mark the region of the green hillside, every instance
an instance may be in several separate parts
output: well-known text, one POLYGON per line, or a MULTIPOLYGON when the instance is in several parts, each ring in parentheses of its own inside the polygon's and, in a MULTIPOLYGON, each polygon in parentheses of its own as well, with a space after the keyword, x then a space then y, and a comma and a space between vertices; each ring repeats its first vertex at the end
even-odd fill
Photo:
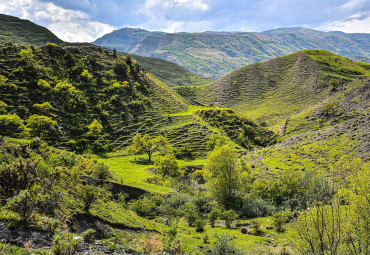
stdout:
MULTIPOLYGON (((3 44, 12 41, 13 43, 20 44, 40 46, 45 45, 47 42, 54 43, 61 46, 73 46, 84 45, 89 46, 89 43, 68 43, 61 40, 46 28, 38 25, 30 21, 7 15, 0 14, 0 44, 3 44)), ((207 84, 213 80, 201 77, 182 68, 176 64, 161 59, 144 57, 134 55, 133 58, 138 62, 141 67, 152 74, 160 80, 169 86, 179 86, 202 85, 207 84)), ((126 36, 126 40, 120 39, 120 43, 127 43, 132 40, 133 41, 140 39, 148 33, 139 33, 140 31, 134 31, 126 36)), ((109 47, 113 49, 115 47, 109 47)))
POLYGON ((250 63, 258 62, 285 55, 301 50, 310 49, 324 49, 349 58, 370 61, 370 34, 362 34, 330 33, 302 28, 282 28, 259 33, 247 32, 215 32, 193 33, 171 33, 149 32, 145 30, 126 28, 114 31, 96 40, 94 44, 138 55, 163 59, 175 63, 192 72, 204 77, 218 78, 225 74, 250 63), (129 42, 124 38, 130 38, 129 42))
POLYGON ((213 81, 212 79, 201 77, 193 73, 186 70, 178 65, 168 61, 163 60, 158 58, 144 57, 136 55, 132 55, 132 58, 136 60, 142 68, 152 74, 167 85, 171 87, 180 86, 191 86, 204 85, 213 81))
MULTIPOLYGON (((180 87, 175 90, 191 102, 198 103, 203 105, 229 107, 240 113, 262 122, 263 121, 282 133, 287 119, 294 121, 299 118, 312 118, 315 112, 321 112, 324 103, 329 101, 335 96, 343 93, 352 86, 352 82, 370 77, 370 64, 353 61, 323 50, 307 50, 259 63, 251 64, 236 70, 208 85, 197 87, 180 87), (329 83, 331 79, 336 79, 340 82, 338 88, 334 89, 329 83)), ((295 133, 308 130, 296 128, 295 133)), ((311 128, 316 125, 309 124, 311 128)), ((318 116, 313 119, 320 119, 318 116)))
POLYGON ((0 14, 0 45, 11 41, 15 43, 31 45, 43 45, 47 43, 47 42, 54 43, 61 45, 68 44, 61 40, 46 28, 38 25, 28 20, 24 20, 19 18, 7 15, 0 14))

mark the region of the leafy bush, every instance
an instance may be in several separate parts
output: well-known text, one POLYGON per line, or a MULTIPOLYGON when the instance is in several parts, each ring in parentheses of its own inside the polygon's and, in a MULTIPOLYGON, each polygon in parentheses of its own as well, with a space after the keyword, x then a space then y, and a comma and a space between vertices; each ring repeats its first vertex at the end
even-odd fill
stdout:
POLYGON ((237 219, 238 215, 235 211, 231 210, 227 210, 229 211, 225 211, 221 213, 220 218, 225 221, 225 224, 227 228, 230 228, 231 227, 231 223, 237 219))
POLYGON ((205 220, 201 218, 197 218, 194 223, 195 229, 196 227, 196 232, 204 232, 205 220))
POLYGON ((243 199, 243 202, 242 207, 239 211, 240 218, 241 217, 251 218, 258 217, 262 217, 266 216, 273 215, 277 210, 276 206, 271 202, 267 200, 263 200, 262 198, 256 198, 248 196, 243 199))
POLYGON ((98 179, 105 180, 111 179, 113 176, 108 165, 104 163, 101 163, 97 164, 93 171, 92 176, 98 179))
POLYGON ((234 237, 227 235, 224 234, 220 235, 216 234, 213 236, 217 239, 216 240, 213 247, 211 249, 210 254, 214 254, 233 255, 240 255, 244 254, 241 250, 237 248, 234 241, 234 237))

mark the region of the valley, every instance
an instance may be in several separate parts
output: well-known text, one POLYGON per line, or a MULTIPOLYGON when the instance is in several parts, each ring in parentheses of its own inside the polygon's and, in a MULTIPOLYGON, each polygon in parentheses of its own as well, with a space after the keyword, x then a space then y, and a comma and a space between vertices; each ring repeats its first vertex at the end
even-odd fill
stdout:
MULTIPOLYGON (((306 39, 308 33, 328 39, 350 36, 320 32, 298 28, 273 30, 262 33, 236 33, 174 34, 133 29, 117 30, 125 35, 116 42, 109 42, 110 34, 95 42, 102 45, 68 43, 59 39, 48 30, 17 18, 3 15, 0 20, 0 27, 6 26, 7 33, 0 31, 0 254, 319 254, 369 254, 369 247, 370 137, 370 64, 349 59, 355 51, 368 59, 367 48, 354 44, 341 56, 324 49, 315 49, 322 45, 305 42, 309 50, 301 50, 297 45, 280 52, 273 41, 268 46, 276 52, 264 50, 266 41, 282 36, 289 42, 293 32, 306 39), (219 45, 230 48, 229 56, 233 51, 234 40, 252 40, 259 53, 259 58, 240 59, 236 62, 223 55, 219 58, 227 67, 203 69, 204 62, 190 60, 191 68, 181 61, 181 66, 157 58, 162 54, 145 53, 146 57, 117 52, 140 53, 129 49, 140 41, 143 48, 156 41, 185 38, 197 57, 218 55, 204 48, 194 51, 210 34, 214 43, 211 48, 216 51, 219 45), (26 36, 27 28, 38 33, 26 36)), ((354 37, 368 38, 368 34, 355 34, 354 37)), ((176 62, 169 54, 168 61, 176 62)))

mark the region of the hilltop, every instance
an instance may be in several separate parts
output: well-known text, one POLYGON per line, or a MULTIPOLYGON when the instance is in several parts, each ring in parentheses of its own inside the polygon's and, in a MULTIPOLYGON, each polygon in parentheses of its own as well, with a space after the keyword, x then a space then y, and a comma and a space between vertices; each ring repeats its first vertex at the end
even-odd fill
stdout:
MULTIPOLYGON (((47 43, 54 43, 60 46, 92 46, 90 43, 71 43, 65 42, 59 38, 46 28, 38 25, 28 20, 22 19, 8 15, 0 14, 0 45, 11 41, 16 44, 32 45, 37 46, 41 46, 47 43)), ((207 84, 213 80, 201 77, 184 69, 176 64, 164 60, 133 55, 132 58, 136 60, 142 68, 154 75, 157 78, 169 86, 179 86, 202 85, 207 84)), ((132 32, 127 35, 126 40, 120 39, 120 43, 127 43, 131 40, 136 41, 148 33, 142 33, 141 37, 139 32, 143 32, 140 30, 129 30, 132 32)))
POLYGON ((3 44, 12 41, 15 43, 31 45, 43 45, 48 42, 63 45, 67 44, 56 36, 50 31, 44 27, 37 25, 31 21, 22 19, 8 15, 0 14, 0 44, 3 44))
POLYGON ((259 33, 247 32, 215 32, 193 33, 174 33, 152 32, 140 29, 126 28, 114 31, 96 40, 93 44, 99 45, 120 51, 143 56, 160 58, 177 64, 190 71, 204 77, 218 78, 225 74, 250 63, 258 62, 285 55, 304 49, 324 49, 352 59, 360 59, 368 62, 370 58, 370 34, 329 33, 303 28, 282 28, 259 33))
MULTIPOLYGON (((297 121, 305 121, 305 125, 298 125, 294 131, 295 134, 312 129, 317 125, 316 121, 320 118, 321 109, 327 102, 334 102, 336 97, 347 95, 353 89, 357 87, 366 87, 366 80, 370 75, 370 64, 353 61, 324 50, 306 50, 263 62, 251 64, 234 71, 208 85, 195 87, 180 87, 175 90, 191 102, 203 105, 229 107, 240 113, 253 118, 261 122, 265 122, 276 130, 282 133, 287 119, 290 124, 289 128, 297 121), (337 79, 340 85, 335 89, 329 85, 330 79, 337 79)), ((344 110, 340 108, 339 102, 335 102, 336 115, 344 114, 344 110)))

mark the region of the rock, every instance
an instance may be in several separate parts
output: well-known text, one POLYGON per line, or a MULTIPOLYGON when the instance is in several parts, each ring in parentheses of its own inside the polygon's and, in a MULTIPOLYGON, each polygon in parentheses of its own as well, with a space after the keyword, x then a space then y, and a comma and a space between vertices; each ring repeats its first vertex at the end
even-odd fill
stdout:
POLYGON ((248 229, 247 228, 243 228, 239 231, 244 234, 248 234, 248 229))

